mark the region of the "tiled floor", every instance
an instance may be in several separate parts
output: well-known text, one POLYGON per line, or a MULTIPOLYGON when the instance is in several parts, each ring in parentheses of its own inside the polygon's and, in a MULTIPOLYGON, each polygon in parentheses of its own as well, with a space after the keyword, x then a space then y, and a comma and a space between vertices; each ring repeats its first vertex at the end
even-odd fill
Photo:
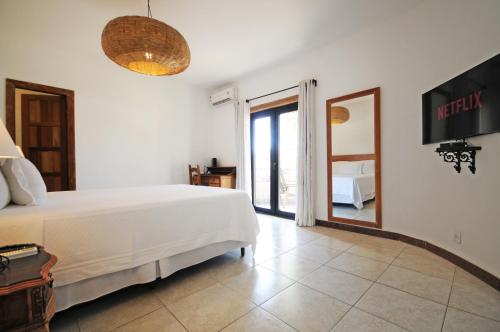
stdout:
POLYGON ((424 250, 395 241, 319 227, 299 228, 289 221, 259 214, 259 222, 261 226, 255 259, 249 251, 243 260, 237 250, 176 274, 157 283, 155 288, 138 285, 57 314, 51 325, 52 331, 226 331, 430 331, 500 331, 500 293, 454 265, 424 250))
POLYGON ((352 205, 348 204, 333 204, 333 216, 338 217, 358 220, 375 222, 375 200, 371 200, 364 203, 363 208, 359 210, 352 205))

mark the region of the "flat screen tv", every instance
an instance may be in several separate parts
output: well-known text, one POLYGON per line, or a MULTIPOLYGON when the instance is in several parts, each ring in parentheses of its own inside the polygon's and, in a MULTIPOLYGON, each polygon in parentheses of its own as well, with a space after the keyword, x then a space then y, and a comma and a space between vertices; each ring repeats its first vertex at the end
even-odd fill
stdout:
POLYGON ((423 144, 427 144, 453 140, 457 140, 479 135, 500 132, 500 53, 492 58, 422 95, 423 140, 423 144))

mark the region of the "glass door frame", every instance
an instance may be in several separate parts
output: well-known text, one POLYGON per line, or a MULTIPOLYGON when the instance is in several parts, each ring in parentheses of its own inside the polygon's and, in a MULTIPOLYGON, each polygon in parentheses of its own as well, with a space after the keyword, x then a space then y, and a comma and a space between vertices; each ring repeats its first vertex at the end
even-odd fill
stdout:
POLYGON ((251 156, 251 174, 252 196, 252 203, 256 212, 272 215, 289 219, 295 219, 295 213, 279 210, 279 135, 280 125, 279 116, 282 114, 295 111, 298 111, 298 103, 295 102, 285 105, 253 113, 251 113, 250 118, 251 156), (256 206, 254 202, 255 196, 254 163, 254 140, 255 134, 254 121, 263 117, 270 117, 271 142, 270 171, 271 176, 270 187, 270 208, 268 209, 256 206))

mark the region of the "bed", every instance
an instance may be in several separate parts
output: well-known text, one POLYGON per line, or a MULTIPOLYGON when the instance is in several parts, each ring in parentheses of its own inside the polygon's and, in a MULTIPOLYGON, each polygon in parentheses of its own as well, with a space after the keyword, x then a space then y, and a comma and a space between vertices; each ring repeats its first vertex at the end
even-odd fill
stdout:
POLYGON ((333 203, 352 204, 358 209, 362 209, 364 205, 364 202, 375 198, 375 183, 374 164, 373 160, 366 160, 368 161, 344 162, 334 162, 332 172, 332 199, 333 203))
POLYGON ((183 268, 196 264, 234 249, 255 244, 259 228, 255 213, 247 194, 239 190, 183 185, 167 185, 162 186, 58 192, 48 193, 47 202, 40 206, 24 206, 10 205, 0 211, 0 243, 19 243, 36 242, 58 257, 58 262, 52 271, 58 312, 78 303, 85 302, 133 284, 150 282, 158 278, 163 278, 183 268))

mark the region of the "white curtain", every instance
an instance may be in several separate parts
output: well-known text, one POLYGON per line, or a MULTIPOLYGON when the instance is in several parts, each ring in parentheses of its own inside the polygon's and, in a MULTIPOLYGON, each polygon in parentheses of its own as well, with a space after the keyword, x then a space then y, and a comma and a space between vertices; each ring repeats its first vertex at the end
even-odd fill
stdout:
POLYGON ((295 215, 295 219, 298 226, 315 226, 314 186, 313 168, 314 152, 314 144, 313 140, 314 134, 314 105, 315 85, 312 80, 304 80, 299 83, 298 116, 298 137, 297 188, 297 210, 295 215))
POLYGON ((251 196, 251 172, 250 149, 250 105, 244 100, 235 101, 235 116, 236 140, 237 146, 236 150, 237 154, 236 165, 237 169, 236 184, 236 188, 247 192, 251 196))

